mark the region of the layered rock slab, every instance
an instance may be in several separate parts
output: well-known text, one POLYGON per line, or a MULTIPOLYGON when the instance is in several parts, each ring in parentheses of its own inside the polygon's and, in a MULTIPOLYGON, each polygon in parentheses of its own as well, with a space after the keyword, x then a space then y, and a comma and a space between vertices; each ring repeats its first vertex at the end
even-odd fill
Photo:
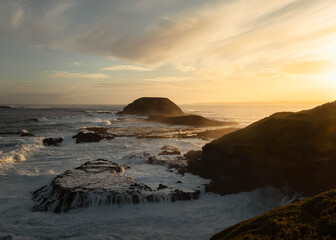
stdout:
POLYGON ((33 207, 33 211, 51 211, 57 213, 62 212, 66 212, 72 209, 79 208, 85 208, 91 206, 109 205, 116 204, 120 205, 141 203, 146 202, 172 201, 198 199, 200 191, 183 191, 171 188, 161 190, 154 190, 145 184, 136 182, 135 179, 124 174, 125 171, 130 167, 126 165, 121 165, 108 160, 98 159, 86 163, 78 167, 73 170, 69 170, 58 176, 47 185, 35 191, 32 198, 37 204, 33 207))

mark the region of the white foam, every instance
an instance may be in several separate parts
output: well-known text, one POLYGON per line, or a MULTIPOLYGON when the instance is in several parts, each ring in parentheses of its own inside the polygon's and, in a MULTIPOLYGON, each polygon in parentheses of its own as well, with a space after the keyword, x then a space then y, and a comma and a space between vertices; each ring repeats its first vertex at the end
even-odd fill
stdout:
POLYGON ((0 169, 6 169, 16 163, 26 161, 27 158, 31 155, 38 150, 43 147, 41 143, 34 143, 32 144, 26 144, 18 145, 13 149, 6 152, 0 151, 0 169))

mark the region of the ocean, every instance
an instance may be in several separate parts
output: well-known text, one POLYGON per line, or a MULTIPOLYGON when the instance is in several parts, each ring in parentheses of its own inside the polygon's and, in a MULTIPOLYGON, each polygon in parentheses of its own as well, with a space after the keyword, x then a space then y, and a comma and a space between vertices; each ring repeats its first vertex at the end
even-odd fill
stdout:
MULTIPOLYGON (((167 166, 147 164, 142 161, 130 161, 131 158, 140 159, 146 153, 157 156, 164 145, 171 145, 180 149, 182 153, 192 150, 199 150, 211 139, 201 139, 194 137, 182 138, 174 137, 173 132, 192 133, 214 128, 202 128, 166 125, 148 122, 142 117, 115 115, 124 106, 114 105, 65 105, 15 105, 10 108, 0 108, 0 239, 103 239, 126 240, 155 239, 182 239, 205 240, 224 228, 284 204, 288 199, 277 189, 269 187, 241 193, 222 196, 204 191, 204 185, 210 181, 188 173, 181 175, 174 171, 167 171, 167 166), (47 184, 59 174, 79 166, 88 161, 101 158, 121 164, 128 164, 132 168, 126 173, 137 181, 154 188, 162 184, 185 190, 201 190, 199 200, 185 201, 110 205, 74 209, 64 213, 42 212, 33 212, 32 207, 36 204, 32 199, 32 192, 47 184), (110 132, 120 134, 115 139, 102 141, 97 143, 76 143, 72 137, 85 127, 108 127, 110 132), (42 139, 50 137, 61 137, 65 140, 58 146, 43 146, 42 139), (162 138, 136 138, 134 134, 159 134, 162 138), (18 133, 24 130, 33 133, 35 137, 22 137, 18 133)), ((312 108, 314 105, 302 104, 219 104, 215 105, 181 105, 182 110, 187 113, 200 115, 217 120, 237 122, 237 125, 224 127, 244 127, 275 112, 284 111, 296 111, 312 108)))

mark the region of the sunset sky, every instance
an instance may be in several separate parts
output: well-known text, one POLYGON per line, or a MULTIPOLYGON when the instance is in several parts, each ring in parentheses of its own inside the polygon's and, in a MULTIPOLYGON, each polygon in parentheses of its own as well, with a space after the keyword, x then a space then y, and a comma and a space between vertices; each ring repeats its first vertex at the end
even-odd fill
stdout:
POLYGON ((0 103, 29 104, 51 103, 58 104, 124 104, 142 96, 161 96, 168 97, 178 103, 225 102, 269 101, 328 101, 336 99, 336 0, 330 0, 166 0, 98 0, 61 0, 57 1, 37 0, 0 0, 0 103))

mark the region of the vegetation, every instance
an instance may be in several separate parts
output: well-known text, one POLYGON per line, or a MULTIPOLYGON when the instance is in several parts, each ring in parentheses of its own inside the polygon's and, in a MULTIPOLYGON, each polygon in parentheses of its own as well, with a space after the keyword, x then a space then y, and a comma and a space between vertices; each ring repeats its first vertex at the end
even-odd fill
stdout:
POLYGON ((274 240, 281 239, 292 240, 303 239, 307 240, 326 239, 336 239, 336 189, 334 189, 308 199, 285 206, 277 208, 257 217, 244 221, 226 229, 212 237, 211 240, 274 240))

